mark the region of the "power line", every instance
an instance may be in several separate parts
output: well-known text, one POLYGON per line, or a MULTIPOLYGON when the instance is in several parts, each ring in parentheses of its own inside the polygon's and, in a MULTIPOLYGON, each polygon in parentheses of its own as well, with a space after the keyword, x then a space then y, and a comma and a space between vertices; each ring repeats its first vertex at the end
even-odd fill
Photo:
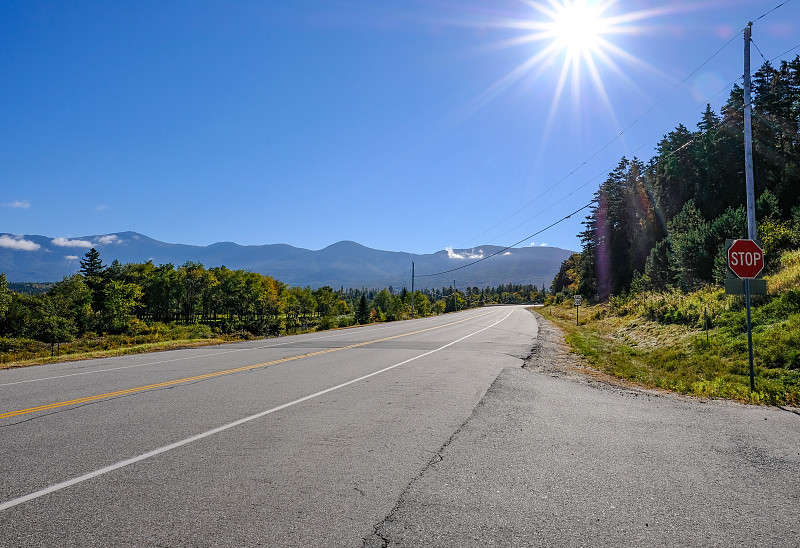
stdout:
POLYGON ((771 59, 770 62, 774 61, 779 58, 799 48, 800 48, 800 44, 797 44, 799 45, 793 47, 786 51, 771 59))
POLYGON ((785 1, 758 17, 758 18, 754 20, 757 21, 763 18, 767 15, 775 11, 786 4, 790 2, 792 0, 785 0, 785 1))
POLYGON ((758 46, 752 38, 751 37, 750 42, 753 45, 764 60, 766 62, 768 62, 766 58, 758 46))

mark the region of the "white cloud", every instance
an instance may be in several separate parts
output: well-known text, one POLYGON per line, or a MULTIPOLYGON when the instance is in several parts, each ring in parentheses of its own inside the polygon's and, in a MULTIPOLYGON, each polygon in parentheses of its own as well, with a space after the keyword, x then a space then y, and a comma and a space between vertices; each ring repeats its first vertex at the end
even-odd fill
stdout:
POLYGON ((90 241, 84 240, 70 240, 66 238, 60 237, 52 240, 51 244, 61 247, 69 247, 90 248, 94 246, 90 241))
POLYGON ((535 242, 531 242, 530 245, 530 247, 536 247, 537 245, 540 247, 545 247, 549 245, 547 243, 543 243, 537 244, 535 242))
POLYGON ((510 256, 512 253, 510 251, 506 251, 508 252, 503 253, 503 256, 510 256))
POLYGON ((98 212, 108 209, 108 206, 104 204, 99 204, 95 206, 95 211, 99 211, 98 212))
POLYGON ((105 235, 97 238, 96 243, 99 244, 108 245, 122 242, 117 235, 105 235))
POLYGON ((539 245, 541 246, 539 247, 545 247, 549 245, 547 243, 543 243, 539 245))
POLYGON ((478 253, 475 253, 474 249, 470 252, 456 253, 451 247, 447 247, 446 250, 448 254, 448 258, 453 259, 481 259, 484 257, 483 250, 478 250, 478 253))
POLYGON ((446 250, 448 254, 448 258, 453 259, 464 259, 463 255, 458 254, 453 251, 452 247, 447 247, 446 250))
POLYGON ((26 200, 14 200, 14 201, 1 204, 5 207, 15 208, 26 209, 30 207, 30 203, 26 200))
POLYGON ((23 236, 18 236, 12 237, 8 235, 0 235, 0 247, 3 247, 17 250, 30 251, 37 251, 41 246, 31 241, 24 239, 23 236))
POLYGON ((64 257, 66 258, 65 259, 72 261, 74 260, 78 260, 80 258, 76 255, 68 255, 64 257))

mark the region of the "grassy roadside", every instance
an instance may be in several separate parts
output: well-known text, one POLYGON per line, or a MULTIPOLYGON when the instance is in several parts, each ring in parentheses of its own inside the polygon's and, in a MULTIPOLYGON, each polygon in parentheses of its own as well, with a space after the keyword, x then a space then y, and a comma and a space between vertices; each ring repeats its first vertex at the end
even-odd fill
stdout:
POLYGON ((90 359, 156 352, 186 348, 217 345, 233 341, 213 338, 211 339, 190 339, 155 342, 115 348, 111 349, 76 352, 51 357, 48 352, 46 356, 41 356, 13 361, 6 363, 0 363, 0 370, 62 362, 77 361, 90 359))
POLYGON ((163 351, 181 348, 215 345, 253 338, 249 333, 237 333, 230 335, 221 335, 202 325, 183 326, 159 324, 154 326, 143 328, 136 335, 124 334, 115 335, 105 334, 89 334, 71 342, 59 345, 53 357, 51 345, 30 339, 6 338, 0 336, 0 370, 59 362, 163 351))
POLYGON ((755 299, 753 311, 753 332, 755 363, 755 391, 750 392, 745 313, 741 297, 727 295, 719 288, 708 288, 692 293, 650 293, 613 298, 610 302, 580 307, 580 326, 576 326, 575 308, 568 302, 545 307, 541 313, 564 330, 567 342, 594 367, 605 373, 649 387, 665 389, 693 396, 730 399, 748 403, 782 405, 800 405, 800 285, 800 251, 784 255, 782 270, 768 280, 769 295, 755 299))
MULTIPOLYGON (((245 331, 223 334, 202 324, 182 325, 157 323, 152 325, 147 325, 143 322, 137 322, 138 328, 136 334, 97 334, 89 333, 69 343, 64 343, 51 350, 51 345, 31 339, 11 338, 0 337, 0 370, 62 362, 156 352, 187 348, 217 345, 240 341, 266 338, 245 331)), ((292 334, 310 333, 318 329, 296 329, 292 334)), ((326 330, 348 329, 349 327, 333 327, 326 330)))

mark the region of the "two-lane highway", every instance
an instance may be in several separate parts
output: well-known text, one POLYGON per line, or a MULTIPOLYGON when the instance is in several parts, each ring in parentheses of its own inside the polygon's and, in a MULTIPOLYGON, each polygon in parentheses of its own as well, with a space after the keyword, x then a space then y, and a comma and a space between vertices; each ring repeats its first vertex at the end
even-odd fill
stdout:
POLYGON ((0 546, 255 546, 360 545, 393 507, 401 493, 464 422, 503 367, 518 366, 529 353, 538 328, 532 315, 520 307, 497 307, 419 320, 230 345, 0 371, 0 546))

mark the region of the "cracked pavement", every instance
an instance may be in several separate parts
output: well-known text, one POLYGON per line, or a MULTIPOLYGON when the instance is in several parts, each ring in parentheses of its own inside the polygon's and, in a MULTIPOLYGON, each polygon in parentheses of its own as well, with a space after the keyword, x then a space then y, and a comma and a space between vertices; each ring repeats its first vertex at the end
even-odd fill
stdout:
POLYGON ((468 419, 401 496, 396 506, 365 541, 363 547, 610 546, 798 546, 800 499, 800 415, 775 408, 754 407, 719 401, 705 402, 600 381, 585 372, 564 347, 559 331, 538 315, 540 334, 524 368, 504 368, 468 419))

